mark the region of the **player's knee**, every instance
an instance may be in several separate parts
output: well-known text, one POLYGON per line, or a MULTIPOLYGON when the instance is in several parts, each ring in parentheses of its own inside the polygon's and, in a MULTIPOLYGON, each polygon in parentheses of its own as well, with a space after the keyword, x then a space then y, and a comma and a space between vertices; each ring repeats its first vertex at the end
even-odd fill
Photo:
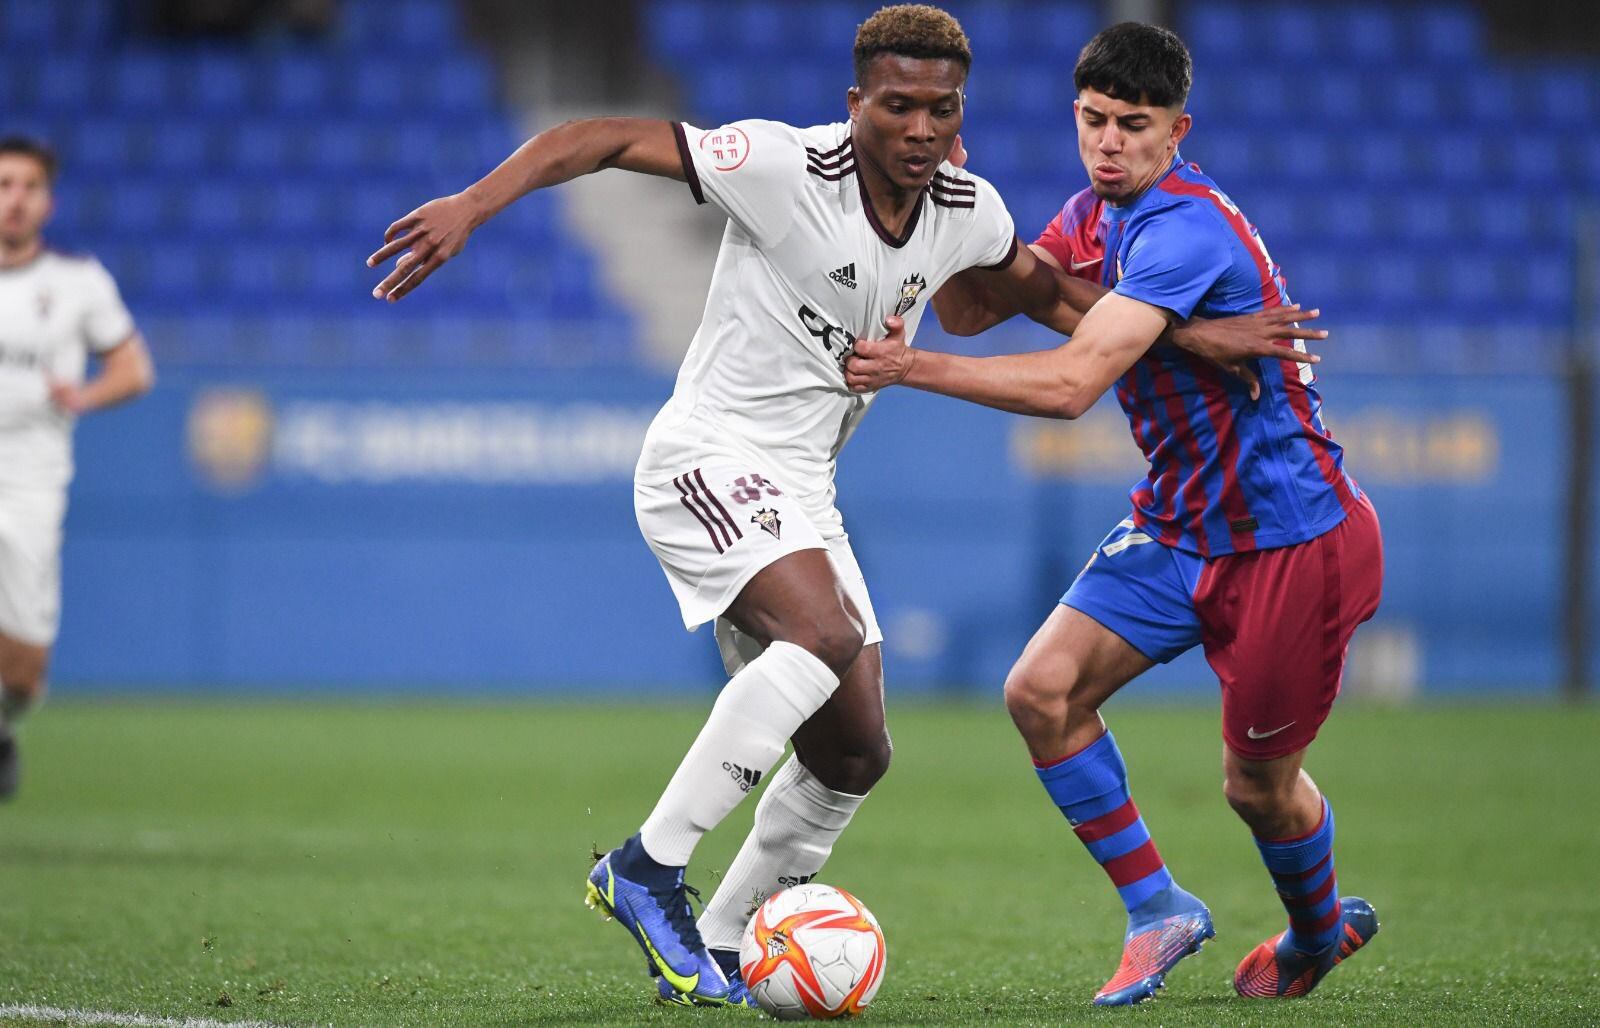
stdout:
POLYGON ((810 769, 822 784, 833 791, 859 796, 867 794, 886 774, 891 761, 893 748, 890 738, 885 733, 871 744, 857 746, 847 751, 827 755, 815 762, 817 766, 810 769))
POLYGON ((841 678, 847 673, 863 649, 865 635, 859 622, 842 609, 833 614, 817 618, 793 633, 794 637, 788 640, 805 649, 819 659, 841 678))
POLYGON ((1272 820, 1291 806, 1293 798, 1293 782, 1281 783, 1267 774, 1254 774, 1244 768, 1229 768, 1224 778, 1224 795, 1230 807, 1249 825, 1272 820))
POLYGON ((1043 721, 1055 725, 1063 725, 1070 721, 1074 710, 1073 695, 1080 677, 1077 666, 1069 662, 1055 661, 1047 665, 1023 660, 1012 667, 1004 686, 1004 700, 1014 722, 1025 732, 1028 725, 1043 721))
POLYGON ((41 699, 45 690, 49 656, 49 650, 38 647, 15 645, 0 646, 0 681, 8 692, 34 700, 41 699))

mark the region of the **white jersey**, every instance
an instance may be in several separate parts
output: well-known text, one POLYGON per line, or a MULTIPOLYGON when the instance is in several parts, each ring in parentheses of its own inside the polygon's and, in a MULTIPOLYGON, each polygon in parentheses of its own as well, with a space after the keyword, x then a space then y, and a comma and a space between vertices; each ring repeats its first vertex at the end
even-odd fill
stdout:
POLYGON ((996 191, 983 179, 944 163, 896 238, 880 224, 857 170, 848 123, 805 128, 752 119, 708 131, 675 123, 686 178, 697 202, 712 202, 729 215, 702 320, 677 379, 673 397, 653 426, 640 462, 640 479, 681 471, 697 437, 750 446, 777 465, 789 488, 804 497, 815 519, 835 523, 833 480, 836 455, 874 399, 847 389, 842 368, 856 338, 882 337, 885 316, 900 315, 910 341, 933 294, 950 276, 974 266, 1005 267, 1018 248, 1013 223, 996 191))
POLYGON ((77 257, 46 250, 25 266, 0 270, 0 487, 65 488, 72 475, 71 435, 74 419, 50 402, 49 387, 51 380, 76 383, 83 381, 89 353, 102 353, 130 338, 135 326, 108 271, 93 257, 77 257))

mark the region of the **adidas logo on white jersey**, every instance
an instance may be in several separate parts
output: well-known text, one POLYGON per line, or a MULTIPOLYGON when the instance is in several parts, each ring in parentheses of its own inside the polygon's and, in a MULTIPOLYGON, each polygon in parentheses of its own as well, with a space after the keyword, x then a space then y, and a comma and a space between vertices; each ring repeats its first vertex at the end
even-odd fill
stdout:
POLYGON ((832 280, 845 287, 853 290, 857 288, 855 266, 853 262, 829 273, 828 277, 832 280))

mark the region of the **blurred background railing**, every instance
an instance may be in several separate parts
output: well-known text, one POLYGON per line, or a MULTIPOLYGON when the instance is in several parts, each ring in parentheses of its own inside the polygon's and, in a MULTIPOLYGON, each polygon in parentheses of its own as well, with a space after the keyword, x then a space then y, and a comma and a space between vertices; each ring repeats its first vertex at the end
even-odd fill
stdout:
MULTIPOLYGON (((703 688, 717 679, 713 646, 682 628, 632 518, 628 476, 641 434, 696 323, 720 225, 680 186, 615 174, 524 200, 479 232, 465 254, 397 308, 372 302, 365 259, 395 217, 482 174, 536 128, 576 113, 644 113, 707 125, 752 115, 808 124, 842 118, 852 33, 873 4, 661 0, 593 5, 415 0, 273 3, 0 0, 0 132, 37 132, 62 152, 54 243, 97 252, 116 276, 163 369, 162 387, 138 406, 84 422, 68 540, 60 680, 135 687, 703 688)), ((1600 169, 1600 27, 1561 8, 1528 20, 1505 4, 1170 3, 1164 11, 1195 54, 1194 133, 1184 148, 1256 222, 1297 298, 1324 311, 1327 417, 1383 517, 1389 554, 1384 609, 1356 640, 1351 686, 1395 696, 1489 690, 1546 694, 1594 675, 1593 419, 1600 169)), ((883 621, 894 689, 991 688, 1106 529, 1123 515, 1139 460, 1110 401, 1075 425, 1044 424, 912 394, 887 396, 842 458, 841 501, 883 621)), ((974 43, 965 138, 973 169, 994 181, 1029 240, 1084 183, 1071 117, 1071 67, 1082 44, 1126 3, 950 3, 974 43)), ((973 341, 943 338, 930 318, 919 345, 990 350, 1052 345, 1031 325, 1007 325, 973 341)), ((1148 688, 1162 693, 1213 688, 1197 657, 1164 668, 1148 688)))

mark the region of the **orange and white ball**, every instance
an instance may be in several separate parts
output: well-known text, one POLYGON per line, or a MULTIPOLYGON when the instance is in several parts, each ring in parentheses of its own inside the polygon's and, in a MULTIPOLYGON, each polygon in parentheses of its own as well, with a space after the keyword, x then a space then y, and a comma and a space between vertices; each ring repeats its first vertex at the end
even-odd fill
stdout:
POLYGON ((779 1020, 822 1019, 856 1016, 870 1004, 883 980, 887 953, 882 931, 874 915, 850 893, 832 886, 810 883, 775 893, 760 906, 749 922, 741 944, 740 963, 743 979, 761 1008, 779 1020))

